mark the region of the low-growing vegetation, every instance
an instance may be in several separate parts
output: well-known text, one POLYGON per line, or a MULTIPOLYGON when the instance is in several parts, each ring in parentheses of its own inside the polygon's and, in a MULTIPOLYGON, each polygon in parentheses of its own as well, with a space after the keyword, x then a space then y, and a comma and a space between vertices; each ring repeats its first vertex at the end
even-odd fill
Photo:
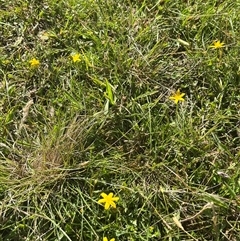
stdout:
POLYGON ((240 67, 239 63, 240 1, 194 1, 146 0, 142 1, 126 0, 119 1, 109 0, 54 0, 32 1, 0 0, 0 225, 0 240, 7 241, 25 240, 74 241, 116 241, 120 240, 133 241, 141 240, 158 241, 198 240, 237 241, 240 236, 240 67))

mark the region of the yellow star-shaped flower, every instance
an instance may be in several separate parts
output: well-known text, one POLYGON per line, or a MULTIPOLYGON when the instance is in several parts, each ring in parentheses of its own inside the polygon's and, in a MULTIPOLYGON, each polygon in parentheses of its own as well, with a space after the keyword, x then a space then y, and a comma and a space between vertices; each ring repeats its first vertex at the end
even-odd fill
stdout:
POLYGON ((177 93, 175 93, 170 97, 168 98, 174 101, 176 105, 179 101, 184 101, 183 95, 184 97, 185 93, 180 93, 180 92, 179 88, 176 92, 177 93))
MULTIPOLYGON (((104 236, 103 241, 108 241, 108 239, 109 238, 105 237, 104 236)), ((110 239, 110 241, 115 241, 115 238, 111 238, 113 239, 110 239)))
POLYGON ((32 68, 33 67, 38 67, 40 65, 40 61, 35 58, 34 58, 29 61, 29 62, 32 68))
POLYGON ((113 197, 113 193, 109 193, 108 195, 105 193, 101 193, 101 195, 103 198, 104 199, 100 199, 98 202, 99 204, 104 203, 105 203, 105 206, 104 207, 106 210, 110 208, 110 206, 113 206, 111 207, 116 208, 115 200, 116 201, 120 200, 119 199, 119 197, 113 197))
POLYGON ((80 54, 76 54, 78 53, 71 55, 72 59, 74 63, 80 61, 80 54))
POLYGON ((217 41, 216 41, 213 43, 214 44, 208 47, 216 49, 224 47, 224 42, 220 42, 219 40, 217 41))

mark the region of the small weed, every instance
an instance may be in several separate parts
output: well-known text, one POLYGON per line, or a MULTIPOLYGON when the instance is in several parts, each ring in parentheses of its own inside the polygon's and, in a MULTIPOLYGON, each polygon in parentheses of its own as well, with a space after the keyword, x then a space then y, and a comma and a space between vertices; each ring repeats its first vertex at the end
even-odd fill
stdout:
POLYGON ((142 1, 84 0, 0 1, 0 183, 0 240, 14 241, 19 240, 60 240, 64 241, 79 240, 127 241, 144 240, 155 241, 195 240, 238 241, 240 234, 240 99, 239 36, 240 6, 238 1, 164 1, 148 0, 142 1))

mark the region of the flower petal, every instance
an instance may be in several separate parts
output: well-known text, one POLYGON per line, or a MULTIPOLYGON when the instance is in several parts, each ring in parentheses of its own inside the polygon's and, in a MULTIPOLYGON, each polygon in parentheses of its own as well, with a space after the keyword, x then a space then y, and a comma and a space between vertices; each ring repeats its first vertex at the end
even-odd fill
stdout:
POLYGON ((111 203, 107 202, 105 204, 105 208, 104 206, 105 210, 108 210, 110 206, 110 204, 111 203))
POLYGON ((110 205, 114 208, 116 208, 116 204, 113 202, 111 202, 110 205))
POLYGON ((112 198, 113 197, 113 193, 112 192, 108 194, 108 197, 112 198))
POLYGON ((180 93, 180 98, 182 98, 185 94, 186 93, 182 93, 181 95, 180 93))
MULTIPOLYGON (((107 237, 105 237, 104 236, 103 241, 108 241, 107 237)), ((110 241, 111 241, 111 240, 110 239, 110 241)))
POLYGON ((101 193, 100 195, 104 198, 106 198, 108 195, 105 193, 101 193))
POLYGON ((107 201, 105 199, 101 199, 97 201, 99 202, 97 203, 103 203, 107 201))

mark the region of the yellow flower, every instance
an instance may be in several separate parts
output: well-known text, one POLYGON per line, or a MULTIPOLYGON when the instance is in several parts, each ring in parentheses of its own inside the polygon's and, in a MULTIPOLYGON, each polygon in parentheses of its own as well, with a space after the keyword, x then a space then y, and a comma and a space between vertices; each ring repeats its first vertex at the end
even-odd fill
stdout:
POLYGON ((105 203, 105 206, 104 206, 106 210, 110 208, 110 206, 113 206, 111 207, 116 208, 116 204, 114 202, 119 200, 119 197, 113 197, 113 193, 109 193, 108 195, 105 193, 101 193, 101 195, 103 198, 104 199, 100 199, 98 202, 99 204, 101 203, 105 203))
POLYGON ((214 44, 208 47, 216 49, 224 47, 224 42, 220 42, 219 40, 217 41, 216 41, 213 43, 214 44))
MULTIPOLYGON (((109 238, 105 237, 104 236, 103 241, 108 241, 108 239, 109 238)), ((115 238, 111 238, 113 239, 110 239, 110 241, 115 241, 115 238)))
POLYGON ((186 94, 184 93, 180 93, 180 90, 178 89, 175 94, 172 94, 174 95, 168 98, 172 100, 175 102, 176 105, 178 102, 179 101, 184 101, 184 99, 182 97, 186 94))
POLYGON ((78 53, 71 55, 72 59, 74 63, 80 61, 80 54, 76 54, 78 53))
POLYGON ((40 61, 35 58, 34 58, 29 61, 29 62, 32 68, 33 67, 38 67, 40 65, 40 61))

